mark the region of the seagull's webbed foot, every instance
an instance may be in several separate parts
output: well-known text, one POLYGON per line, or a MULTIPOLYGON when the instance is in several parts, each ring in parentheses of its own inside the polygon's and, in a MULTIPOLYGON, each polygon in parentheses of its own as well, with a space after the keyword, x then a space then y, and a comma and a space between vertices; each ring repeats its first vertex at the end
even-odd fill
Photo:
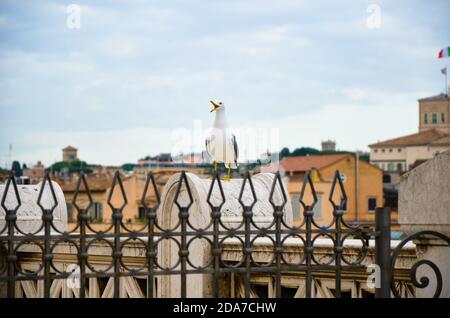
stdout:
POLYGON ((231 179, 230 170, 230 168, 231 170, 230 165, 228 165, 228 170, 227 177, 222 178, 222 180, 226 181, 230 181, 231 179))

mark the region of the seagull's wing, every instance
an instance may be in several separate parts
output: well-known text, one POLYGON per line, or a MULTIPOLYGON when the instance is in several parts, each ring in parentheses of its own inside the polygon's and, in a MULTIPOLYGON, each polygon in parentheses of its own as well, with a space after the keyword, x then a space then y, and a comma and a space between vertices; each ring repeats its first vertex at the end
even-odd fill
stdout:
POLYGON ((211 144, 212 140, 215 137, 213 136, 207 136, 205 140, 205 149, 210 158, 212 158, 211 144))
POLYGON ((239 151, 238 146, 237 144, 235 135, 233 133, 232 138, 233 145, 234 151, 234 160, 237 166, 237 160, 239 155, 239 151))

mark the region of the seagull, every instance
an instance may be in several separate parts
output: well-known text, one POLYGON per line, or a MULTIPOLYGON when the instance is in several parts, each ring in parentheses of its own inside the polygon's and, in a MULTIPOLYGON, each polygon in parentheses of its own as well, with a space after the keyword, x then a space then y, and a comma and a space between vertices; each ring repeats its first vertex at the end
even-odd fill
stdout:
POLYGON ((215 118, 212 130, 210 132, 205 141, 206 151, 213 160, 214 164, 214 169, 217 173, 217 163, 224 163, 228 168, 228 181, 230 178, 230 169, 236 169, 238 164, 237 161, 239 153, 238 152, 238 147, 235 136, 227 129, 227 125, 225 113, 225 107, 222 101, 209 101, 214 106, 210 113, 215 112, 215 118))

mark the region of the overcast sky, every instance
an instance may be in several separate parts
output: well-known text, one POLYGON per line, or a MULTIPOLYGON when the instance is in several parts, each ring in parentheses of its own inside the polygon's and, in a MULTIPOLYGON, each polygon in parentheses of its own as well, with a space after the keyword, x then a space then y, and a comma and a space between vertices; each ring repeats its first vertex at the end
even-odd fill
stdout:
MULTIPOLYGON (((79 156, 90 163, 111 164, 134 162, 145 155, 174 151, 173 131, 192 131, 199 121, 204 129, 212 123, 209 99, 220 99, 225 103, 229 125, 238 130, 253 127, 262 127, 275 132, 281 146, 293 148, 304 146, 320 148, 321 139, 335 139, 339 149, 364 150, 373 142, 416 132, 418 124, 418 98, 444 92, 444 82, 440 69, 450 62, 437 59, 438 50, 450 44, 450 1, 317 1, 244 0, 202 1, 189 0, 133 1, 8 1, 0 0, 0 165, 4 166, 8 159, 9 144, 13 145, 12 158, 28 164, 41 160, 47 165, 61 159, 61 148, 69 144, 79 148, 79 156), (80 28, 68 28, 67 6, 72 3, 80 4, 80 28), (369 4, 378 4, 381 18, 379 28, 375 25, 369 4)), ((197 139, 183 150, 201 149, 203 143, 197 139)))

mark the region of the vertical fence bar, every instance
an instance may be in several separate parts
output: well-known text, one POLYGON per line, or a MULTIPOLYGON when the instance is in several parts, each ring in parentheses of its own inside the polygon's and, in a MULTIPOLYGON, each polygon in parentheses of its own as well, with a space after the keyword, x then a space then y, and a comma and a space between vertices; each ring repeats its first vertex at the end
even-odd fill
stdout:
POLYGON ((343 222, 342 219, 345 209, 347 205, 347 197, 344 186, 342 181, 341 174, 337 169, 333 180, 329 195, 329 201, 333 207, 333 215, 335 219, 335 240, 334 244, 335 262, 335 269, 336 273, 335 280, 335 298, 341 298, 341 280, 342 278, 341 273, 342 271, 341 260, 343 249, 341 237, 341 227, 343 222), (335 202, 334 196, 336 192, 335 192, 338 186, 340 196, 339 203, 335 202))
POLYGON ((180 246, 179 254, 180 260, 181 275, 180 279, 181 283, 181 298, 186 298, 187 294, 187 262, 189 254, 187 243, 187 229, 189 214, 189 209, 192 205, 194 203, 190 187, 185 171, 182 171, 178 184, 174 201, 178 208, 179 212, 179 216, 181 229, 180 246), (188 195, 189 202, 187 205, 183 205, 183 207, 179 201, 183 182, 185 184, 185 188, 188 195))
POLYGON ((312 180, 311 175, 311 171, 307 171, 304 176, 303 181, 302 187, 300 193, 299 202, 303 208, 303 214, 305 218, 305 247, 304 245, 306 270, 305 277, 305 298, 312 298, 312 255, 313 251, 312 234, 312 226, 314 211, 313 212, 314 207, 318 200, 317 196, 312 180), (304 199, 305 193, 308 186, 310 187, 311 193, 313 197, 313 202, 310 204, 305 203, 303 199, 304 199))
POLYGON ((121 209, 113 209, 114 235, 114 250, 113 254, 114 266, 114 298, 120 298, 120 260, 121 256, 120 239, 120 235, 122 214, 121 209))
POLYGON ((187 220, 189 215, 187 207, 183 207, 180 209, 181 229, 181 244, 180 248, 181 268, 181 298, 186 298, 187 294, 187 258, 189 252, 187 248, 187 220))
POLYGON ((312 235, 311 231, 312 227, 312 218, 313 212, 308 209, 304 209, 304 217, 306 218, 305 223, 306 235, 305 258, 306 265, 307 269, 306 270, 305 293, 306 298, 312 298, 312 254, 313 250, 312 241, 312 235))
POLYGON ((376 281, 375 297, 380 298, 390 298, 391 276, 391 271, 394 270, 391 266, 390 257, 390 243, 391 239, 390 226, 391 228, 390 208, 385 207, 383 208, 377 208, 375 211, 375 261, 378 266, 379 272, 379 285, 376 281))
POLYGON ((342 280, 341 273, 341 256, 343 248, 341 242, 341 220, 343 212, 342 210, 336 210, 335 212, 336 220, 335 224, 336 228, 335 241, 335 248, 334 246, 335 252, 335 269, 336 273, 335 280, 335 297, 337 298, 341 298, 341 278, 342 280))
POLYGON ((49 173, 47 173, 41 186, 37 200, 37 203, 40 208, 42 212, 42 219, 44 227, 44 249, 43 253, 44 275, 44 298, 49 298, 50 296, 51 279, 50 272, 51 262, 53 257, 50 246, 51 240, 51 230, 53 219, 53 212, 55 208, 58 204, 56 196, 49 173), (43 204, 42 197, 47 184, 48 184, 53 204, 47 209, 43 204))
POLYGON ((7 261, 8 265, 7 272, 8 277, 7 284, 7 297, 12 299, 15 295, 15 265, 17 261, 17 256, 14 249, 14 235, 15 225, 17 218, 16 212, 20 208, 21 204, 20 196, 18 192, 14 174, 11 174, 7 181, 2 199, 1 204, 6 213, 5 218, 7 228, 8 242, 8 252, 7 261), (6 201, 11 183, 13 187, 14 193, 17 203, 15 207, 11 208, 6 205, 6 201))
POLYGON ((275 244, 274 249, 276 265, 275 280, 275 294, 276 298, 281 298, 281 265, 283 249, 281 237, 281 229, 283 215, 283 211, 284 207, 287 202, 287 197, 283 185, 281 181, 281 177, 279 171, 274 175, 274 179, 269 197, 269 201, 274 209, 274 213, 273 213, 275 225, 275 244), (282 196, 282 200, 281 204, 277 204, 274 199, 274 195, 277 183, 279 184, 280 190, 282 196))
POLYGON ((15 294, 15 265, 17 260, 17 256, 14 250, 14 233, 15 223, 17 218, 16 214, 14 210, 6 210, 6 220, 8 228, 8 287, 7 294, 8 298, 13 298, 15 294))
POLYGON ((244 231, 245 233, 243 252, 245 260, 244 290, 245 298, 250 298, 251 280, 251 256, 252 252, 251 239, 251 233, 250 235, 253 212, 253 207, 257 200, 255 191, 252 182, 251 177, 249 172, 247 172, 242 185, 239 197, 239 202, 243 208, 244 231), (250 187, 251 193, 253 200, 252 204, 250 205, 245 204, 242 199, 244 194, 247 181, 250 187))
POLYGON ((51 284, 50 273, 50 263, 52 259, 52 255, 50 250, 51 230, 51 223, 53 219, 52 212, 53 211, 45 209, 42 218, 44 222, 44 238, 45 236, 44 243, 44 298, 50 298, 50 288, 51 284))
POLYGON ((219 280, 220 262, 220 258, 221 250, 219 240, 219 227, 220 211, 220 207, 214 206, 211 214, 213 222, 213 254, 214 269, 213 280, 213 297, 218 299, 219 295, 219 280))
POLYGON ((79 298, 85 298, 86 294, 86 265, 88 256, 86 246, 86 231, 87 223, 89 220, 89 216, 88 212, 92 206, 93 202, 91 194, 87 183, 85 177, 83 173, 81 173, 78 180, 72 201, 72 205, 77 209, 78 215, 77 221, 80 227, 80 241, 78 258, 80 270, 80 289, 79 298), (80 190, 81 184, 83 186, 88 198, 88 202, 87 206, 83 208, 78 205, 77 200, 80 190))
POLYGON ((245 290, 245 298, 249 298, 250 296, 251 282, 250 284, 251 278, 251 252, 252 254, 251 239, 250 233, 251 227, 251 220, 253 213, 250 207, 246 206, 243 213, 244 215, 244 219, 245 239, 244 244, 245 266, 244 286, 245 290))
POLYGON ((147 272, 148 270, 146 292, 147 298, 154 298, 154 271, 155 259, 157 255, 156 248, 154 240, 154 233, 157 215, 156 211, 160 203, 160 198, 156 184, 152 172, 148 172, 141 200, 141 204, 145 209, 147 216, 147 259, 147 272), (149 186, 151 186, 156 200, 156 205, 149 207, 147 205, 147 194, 149 186))
POLYGON ((78 217, 78 221, 80 225, 80 240, 79 253, 78 257, 80 269, 80 298, 85 298, 86 288, 86 277, 85 279, 86 271, 86 264, 88 256, 86 249, 86 223, 89 216, 85 209, 81 209, 77 212, 79 213, 78 217))
POLYGON ((276 263, 275 284, 275 292, 276 298, 281 298, 281 258, 283 250, 282 244, 281 241, 281 221, 283 214, 283 210, 278 207, 277 206, 275 213, 274 211, 275 221, 275 235, 276 233, 275 242, 276 263))
POLYGON ((110 207, 112 211, 112 216, 114 231, 113 261, 114 267, 114 271, 113 275, 114 279, 114 298, 120 298, 120 280, 121 276, 120 267, 121 259, 122 255, 121 248, 120 236, 121 232, 121 225, 123 217, 123 209, 128 203, 125 191, 120 177, 120 173, 116 171, 113 181, 107 202, 110 207), (114 190, 118 184, 123 201, 122 205, 119 207, 114 206, 112 201, 114 190))
POLYGON ((154 298, 154 264, 155 258, 157 253, 156 252, 154 240, 154 230, 156 217, 156 213, 151 207, 150 210, 147 214, 148 218, 148 240, 147 263, 147 269, 149 274, 147 276, 147 298, 154 298))
POLYGON ((225 202, 225 197, 222 186, 220 180, 219 174, 216 172, 211 183, 207 197, 207 202, 211 209, 211 216, 213 228, 213 243, 212 247, 213 265, 214 272, 213 273, 213 297, 218 298, 220 293, 219 292, 219 286, 220 264, 221 248, 219 239, 220 227, 221 208, 225 202), (221 198, 221 203, 218 205, 214 204, 211 200, 214 188, 216 181, 219 187, 219 191, 221 198))

